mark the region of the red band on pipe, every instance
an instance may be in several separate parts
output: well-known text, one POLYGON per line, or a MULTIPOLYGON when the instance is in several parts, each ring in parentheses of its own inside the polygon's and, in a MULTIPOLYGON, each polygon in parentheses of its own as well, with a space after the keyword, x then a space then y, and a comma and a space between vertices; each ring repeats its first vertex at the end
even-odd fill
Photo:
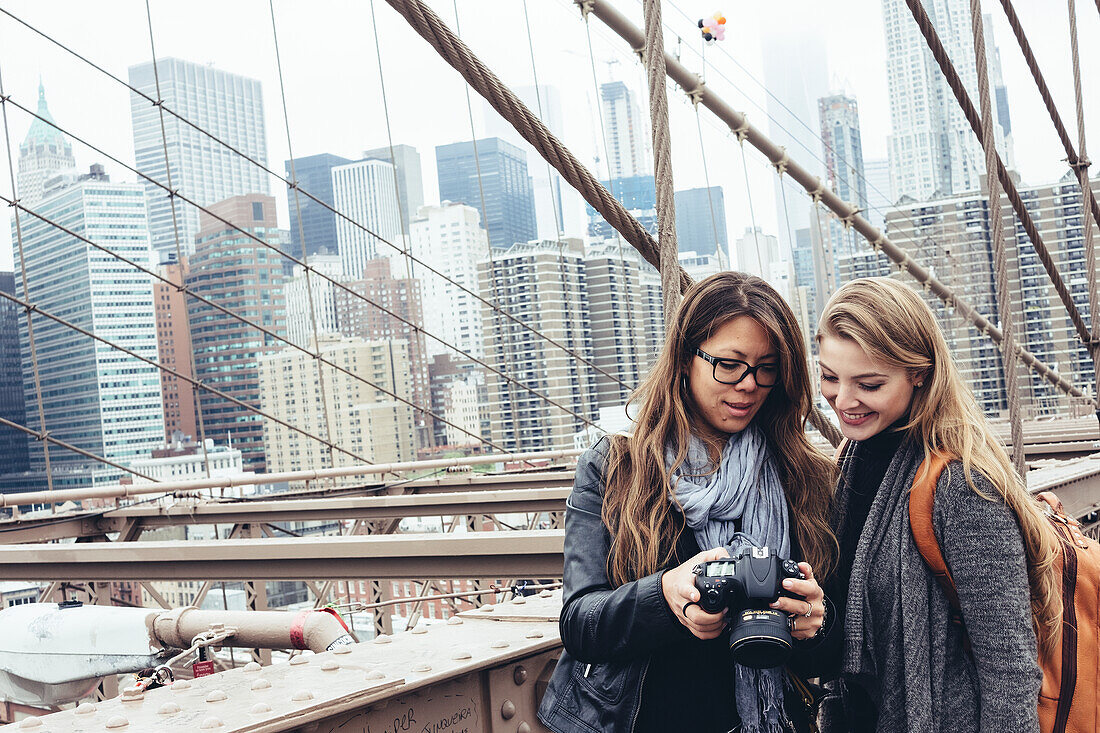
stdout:
POLYGON ((304 637, 304 625, 306 617, 313 611, 306 610, 301 612, 295 616, 290 628, 290 637, 292 645, 296 649, 306 649, 304 637))

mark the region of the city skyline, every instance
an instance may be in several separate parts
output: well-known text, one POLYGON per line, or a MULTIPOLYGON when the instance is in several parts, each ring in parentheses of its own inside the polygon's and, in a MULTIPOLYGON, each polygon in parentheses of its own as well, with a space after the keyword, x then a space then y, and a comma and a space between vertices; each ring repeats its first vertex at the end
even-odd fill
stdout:
MULTIPOLYGON (((34 53, 38 69, 11 69, 5 79, 6 91, 28 106, 41 74, 61 125, 86 133, 74 119, 98 132, 110 128, 105 137, 123 141, 113 145, 100 134, 87 137, 124 161, 130 159, 128 91, 85 69, 71 68, 74 60, 0 24, 2 47, 34 53), (76 103, 98 110, 93 119, 68 114, 76 103)), ((280 28, 295 22, 304 39, 282 39, 295 155, 330 153, 356 159, 364 149, 386 146, 386 126, 380 109, 348 115, 348 95, 326 94, 323 125, 309 124, 321 110, 309 105, 322 100, 307 91, 308 68, 340 56, 339 43, 308 57, 302 41, 318 28, 316 19, 287 7, 275 9, 280 28)), ((802 11, 790 22, 818 29, 828 39, 829 88, 844 88, 860 100, 866 159, 884 158, 889 127, 886 101, 885 54, 880 2, 858 2, 846 30, 807 3, 797 3, 802 11), (863 47, 860 58, 838 39, 860 35, 863 47), (877 71, 862 56, 869 54, 884 61, 877 71)), ((580 80, 591 77, 579 20, 567 5, 533 8, 535 60, 541 73, 539 84, 557 86, 570 116, 571 137, 564 140, 598 175, 602 172, 592 161, 597 146, 596 89, 580 80), (561 43, 552 32, 543 37, 538 30, 560 31, 561 43), (576 124, 578 113, 590 124, 576 124)), ((428 125, 424 120, 408 120, 424 104, 391 93, 390 112, 395 144, 411 144, 424 155, 433 146, 471 137, 465 109, 465 85, 391 12, 384 10, 377 16, 383 39, 383 71, 392 78, 396 64, 408 65, 418 78, 434 75, 431 100, 451 106, 457 113, 445 124, 428 125)), ((188 24, 171 7, 153 7, 159 54, 211 61, 223 71, 259 78, 264 85, 270 161, 287 159, 271 39, 260 35, 249 44, 217 44, 217 40, 239 28, 246 16, 234 11, 206 38, 177 35, 188 24)), ((993 15, 996 37, 1001 39, 1004 75, 1013 112, 1013 135, 1033 142, 1017 156, 1025 179, 1036 184, 1060 178, 1057 143, 1015 49, 1004 42, 1012 39, 1001 17, 993 15)), ((741 63, 760 80, 759 42, 752 37, 751 29, 768 20, 768 11, 752 6, 740 9, 744 28, 708 52, 708 84, 753 113, 768 100, 757 84, 736 67, 741 63)), ((1053 14, 1030 14, 1026 8, 1021 11, 1056 97, 1065 109, 1070 99, 1065 63, 1064 33, 1053 14)), ((669 98, 673 129, 677 189, 703 186, 701 163, 691 106, 674 94, 669 98)), ((529 83, 529 65, 493 62, 503 55, 486 42, 495 34, 481 23, 487 12, 472 2, 459 5, 465 39, 510 85, 529 83)), ((619 77, 636 93, 644 92, 644 76, 624 46, 598 34, 594 41, 600 83, 619 77)), ((119 16, 114 29, 133 29, 135 38, 97 47, 107 68, 124 77, 127 66, 141 63, 148 50, 134 39, 147 38, 143 12, 119 16)), ((773 171, 749 151, 749 172, 758 226, 784 237, 773 189, 773 171)), ((750 226, 743 174, 734 155, 734 165, 724 173, 711 172, 711 185, 721 185, 726 192, 730 232, 750 226)), ((684 39, 684 62, 698 62, 697 47, 680 5, 669 5, 667 23, 684 39)), ((66 20, 43 19, 32 6, 16 3, 12 10, 47 28, 62 23, 58 35, 80 48, 64 31, 66 20)), ((377 93, 377 64, 372 59, 347 80, 377 93)), ((79 165, 104 161, 114 181, 135 179, 75 143, 79 165)), ((726 135, 713 120, 704 119, 705 146, 725 145, 726 135)), ((435 173, 430 164, 424 170, 425 203, 432 203, 435 173)), ((287 224, 285 188, 274 178, 281 223, 287 224)), ((0 270, 12 267, 11 253, 0 238, 0 270)), ((809 154, 795 146, 791 156, 808 163, 809 154)), ((1084 68, 1088 68, 1093 44, 1084 44, 1084 68)), ((12 113, 11 125, 18 132, 20 113, 12 113)), ((1086 99, 1089 122, 1099 119, 1086 99)), ((1092 25, 1089 18, 1081 19, 1084 34, 1092 25)), ((522 46, 511 49, 513 58, 526 47, 525 38, 522 46)), ((779 122, 788 127, 800 124, 786 118, 779 122)), ((507 14, 516 10, 494 6, 493 10, 507 14)), ((454 21, 451 11, 441 14, 445 21, 454 21)), ((670 44, 677 43, 671 31, 665 34, 670 44)), ((355 98, 379 96, 357 92, 355 98)), ((801 120, 815 128, 814 119, 801 120)))

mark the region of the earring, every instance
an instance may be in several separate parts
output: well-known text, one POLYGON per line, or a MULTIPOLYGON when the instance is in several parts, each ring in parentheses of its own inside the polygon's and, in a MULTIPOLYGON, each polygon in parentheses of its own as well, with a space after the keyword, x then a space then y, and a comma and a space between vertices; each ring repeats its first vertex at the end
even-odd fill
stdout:
POLYGON ((917 388, 923 387, 923 382, 919 382, 914 385, 917 388))

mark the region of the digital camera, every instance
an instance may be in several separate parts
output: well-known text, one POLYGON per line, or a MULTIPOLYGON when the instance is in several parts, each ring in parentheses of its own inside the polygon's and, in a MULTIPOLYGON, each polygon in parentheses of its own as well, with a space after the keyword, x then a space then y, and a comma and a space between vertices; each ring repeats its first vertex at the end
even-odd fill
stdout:
POLYGON ((730 649, 735 661, 745 666, 757 668, 770 668, 784 664, 792 651, 792 639, 788 623, 788 614, 770 607, 781 595, 783 581, 788 578, 805 579, 794 560, 782 558, 766 547, 751 547, 727 559, 700 563, 694 568, 696 588, 700 591, 699 606, 709 613, 717 613, 728 607, 731 614, 730 649))

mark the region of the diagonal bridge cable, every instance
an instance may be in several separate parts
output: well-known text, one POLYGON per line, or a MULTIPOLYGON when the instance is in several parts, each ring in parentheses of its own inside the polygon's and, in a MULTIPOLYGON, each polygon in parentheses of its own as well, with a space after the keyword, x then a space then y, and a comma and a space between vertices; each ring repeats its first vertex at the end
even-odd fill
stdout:
MULTIPOLYGON (((369 464, 373 462, 293 425, 283 420, 201 381, 187 376, 123 346, 109 340, 39 307, 35 304, 4 292, 0 290, 0 297, 20 306, 29 312, 33 312, 131 357, 154 367, 178 379, 186 381, 194 387, 202 389, 298 433, 307 438, 317 441, 330 449, 339 451, 362 463, 369 464)), ((130 469, 125 469, 132 473, 137 473, 130 469)), ((145 478, 142 474, 135 474, 145 478)))
MULTIPOLYGON (((1100 344, 1093 343, 1090 332, 1040 235, 999 154, 996 158, 997 175, 1004 190, 1063 304, 1070 319, 1082 343, 1088 345, 1094 359, 1100 357, 1100 344)), ((986 141, 980 117, 923 4, 922 0, 905 0, 914 18, 957 101, 979 142, 985 146, 986 141)))
MULTIPOLYGON (((1 6, 0 12, 82 62, 88 65, 197 132, 276 179, 321 207, 404 256, 412 262, 456 287, 499 314, 615 382, 629 389, 633 388, 585 357, 525 323, 469 287, 446 275, 428 263, 418 258, 298 185, 296 181, 286 178, 165 105, 162 100, 155 99, 1 6)), ((619 214, 605 214, 608 205, 601 203, 596 208, 654 265, 658 262, 656 246, 651 237, 625 210, 620 203, 608 195, 619 214), (643 243, 635 245, 635 239, 643 243)), ((109 158, 114 162, 165 190, 169 196, 175 197, 206 213, 211 213, 171 188, 83 141, 47 120, 42 120, 109 158)), ((321 271, 267 243, 263 244, 305 270, 365 300, 362 296, 321 271)), ((424 330, 429 337, 486 367, 491 367, 424 330)), ((681 290, 691 284, 691 279, 685 273, 681 273, 681 290)), ((13 101, 13 105, 34 116, 38 116, 13 101)), ((241 231, 237 226, 224 222, 237 231, 241 231)), ((575 181, 567 176, 567 180, 576 187, 575 181)), ((573 159, 574 166, 584 169, 573 159)))
MULTIPOLYGON (((34 118, 47 124, 127 170, 159 187, 167 189, 163 184, 55 123, 37 114, 13 99, 10 95, 0 96, 0 105, 9 104, 34 118)), ((419 329, 426 335, 532 394, 547 403, 578 419, 587 425, 595 425, 591 420, 564 406, 480 359, 425 330, 419 329)), ((223 217, 196 203, 177 191, 171 191, 172 195, 260 245, 305 268, 305 264, 254 234, 241 228, 223 217)), ((206 299, 194 292, 134 263, 126 261, 132 266, 196 298, 276 339, 317 358, 306 349, 206 299)), ((370 300, 357 291, 309 266, 310 271, 350 294, 374 306, 388 315, 414 328, 420 328, 399 315, 370 300)), ((10 199, 0 195, 0 199, 57 228, 58 224, 10 199)), ((417 410, 426 413, 449 425, 453 424, 422 407, 397 396, 372 384, 371 386, 408 404, 417 410)), ((551 343, 555 343, 525 324, 520 324, 551 343)), ((114 252, 100 247, 103 251, 119 259, 123 259, 114 252)), ((73 233, 67 232, 94 246, 98 245, 73 233)), ((470 431, 454 426, 465 434, 475 437, 470 431)), ((496 311, 508 316, 512 321, 516 319, 494 307, 496 311)), ((568 353, 583 359, 567 349, 562 349, 568 353)), ((497 450, 506 450, 499 446, 493 445, 497 450)), ((366 381, 356 375, 351 375, 362 381, 366 381)), ((476 436, 480 441, 485 442, 480 436, 476 436)))

